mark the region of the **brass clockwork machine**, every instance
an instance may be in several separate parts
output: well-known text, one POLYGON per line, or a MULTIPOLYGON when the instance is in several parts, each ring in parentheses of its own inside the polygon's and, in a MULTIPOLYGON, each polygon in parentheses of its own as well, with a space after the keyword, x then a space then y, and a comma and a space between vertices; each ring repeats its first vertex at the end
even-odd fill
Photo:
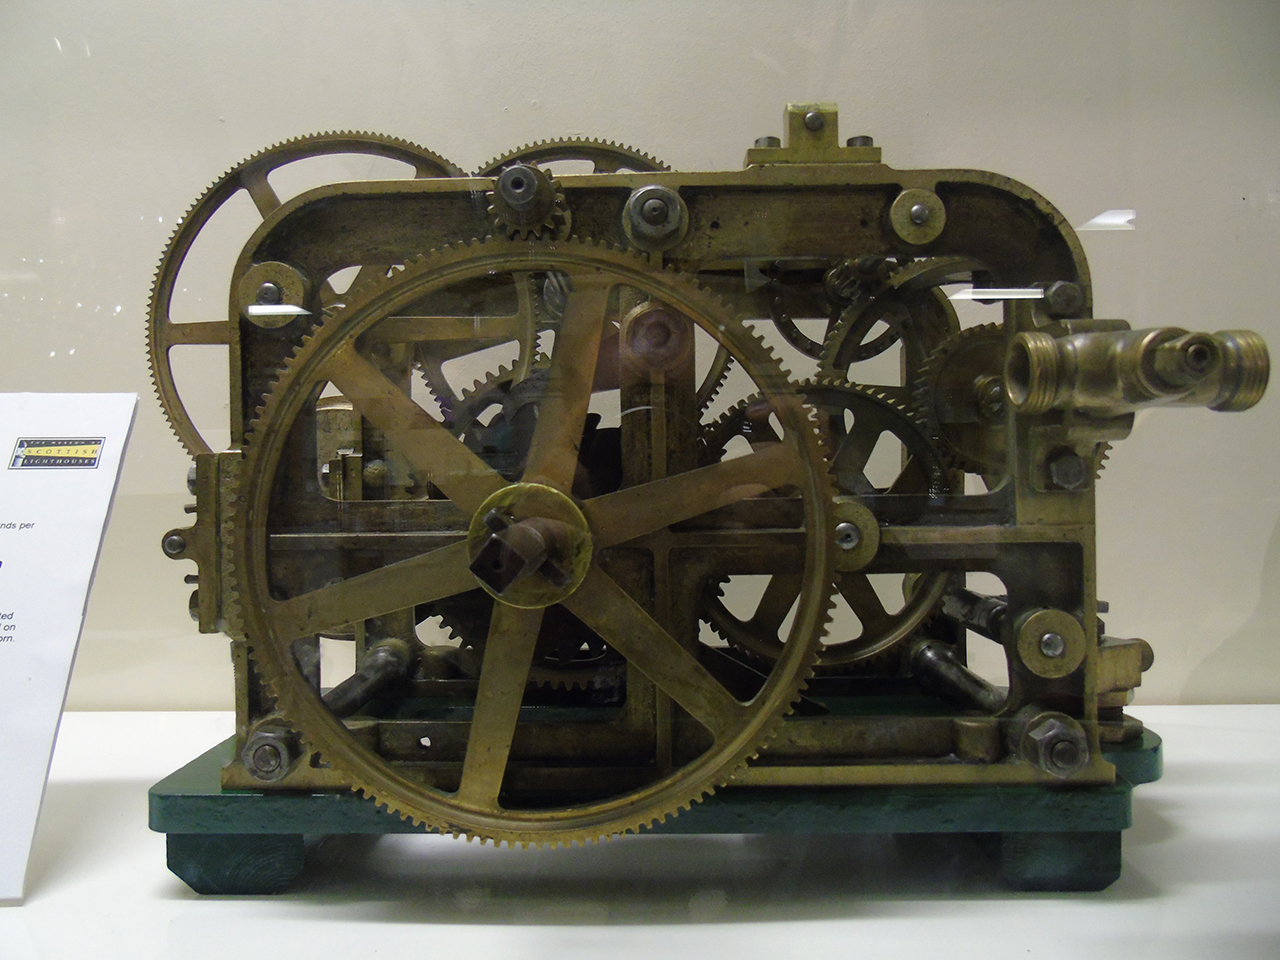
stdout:
POLYGON ((364 134, 326 134, 283 143, 236 166, 199 198, 176 231, 159 267, 150 307, 149 346, 157 393, 191 456, 195 522, 162 538, 166 555, 196 563, 191 609, 202 631, 231 635, 238 734, 152 790, 152 826, 169 834, 169 865, 198 891, 278 890, 302 868, 303 834, 426 830, 520 844, 572 844, 632 831, 968 832, 984 838, 1013 886, 1047 889, 1098 889, 1117 877, 1132 785, 1159 776, 1158 739, 1122 711, 1153 657, 1146 641, 1105 635, 1095 573, 1094 489, 1111 443, 1128 435, 1137 410, 1163 404, 1243 411, 1261 399, 1270 368, 1265 344, 1250 331, 1199 333, 1093 318, 1090 276, 1080 243, 1059 212, 1030 188, 990 172, 890 169, 867 137, 840 141, 834 104, 788 106, 783 137, 756 140, 741 171, 682 174, 633 149, 587 139, 543 142, 504 155, 472 175, 412 143, 364 134), (197 236, 242 192, 263 217, 233 266, 225 319, 184 324, 171 315, 179 274, 197 236), (226 345, 231 400, 228 449, 211 449, 184 405, 170 359, 175 346, 226 345), (330 183, 281 203, 270 175, 297 160, 352 153, 400 161, 410 179, 330 183), (966 666, 980 644, 1003 655, 995 679, 966 666), (960 284, 973 287, 961 321, 953 304, 960 284))

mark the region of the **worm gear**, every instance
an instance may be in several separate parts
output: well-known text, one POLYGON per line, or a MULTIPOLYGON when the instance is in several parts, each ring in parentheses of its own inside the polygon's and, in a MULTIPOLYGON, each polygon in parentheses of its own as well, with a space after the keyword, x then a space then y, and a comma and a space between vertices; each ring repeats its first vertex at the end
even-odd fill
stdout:
MULTIPOLYGON (((797 389, 807 404, 816 408, 831 438, 831 468, 840 494, 857 497, 880 523, 908 523, 920 515, 927 505, 949 493, 948 471, 913 413, 890 394, 876 388, 820 380, 803 383, 797 389)), ((884 654, 912 632, 931 613, 943 594, 949 574, 938 569, 917 577, 909 575, 901 587, 901 603, 877 590, 870 574, 859 571, 837 573, 835 585, 858 621, 858 634, 843 640, 837 632, 821 647, 818 669, 846 669, 884 654)), ((708 585, 703 594, 704 614, 714 630, 733 645, 767 661, 778 657, 784 647, 779 632, 804 585, 800 575, 789 573, 771 577, 748 618, 735 616, 723 600, 721 578, 708 585)), ((751 400, 730 410, 704 433, 703 458, 709 461, 723 456, 733 438, 744 437, 752 446, 774 439, 768 407, 751 400)))
POLYGON ((238 322, 234 311, 229 319, 177 322, 170 314, 179 273, 198 236, 224 205, 242 191, 247 194, 264 220, 282 204, 268 178, 274 170, 296 161, 321 156, 364 155, 400 161, 412 166, 415 178, 464 176, 463 170, 432 151, 402 139, 364 132, 325 132, 285 141, 259 152, 231 168, 197 199, 176 227, 158 265, 149 302, 147 344, 153 384, 172 429, 191 455, 211 452, 208 442, 202 437, 183 402, 174 378, 170 352, 176 347, 231 344, 233 323, 238 322))
MULTIPOLYGON (((307 744, 360 791, 403 816, 439 831, 521 843, 565 843, 590 840, 661 820, 723 783, 759 750, 806 679, 828 615, 833 541, 832 496, 818 426, 764 346, 702 289, 629 253, 578 241, 545 244, 492 240, 411 261, 396 277, 361 287, 288 359, 245 447, 230 554, 252 658, 284 716, 307 744), (406 306, 443 291, 503 283, 523 271, 565 273, 571 281, 524 470, 510 483, 365 356, 370 345, 407 334, 397 320, 406 306), (747 456, 700 468, 669 468, 617 491, 585 499, 572 496, 592 385, 589 372, 617 341, 606 335, 614 322, 625 330, 694 325, 733 354, 772 409, 780 438, 747 456), (350 730, 300 678, 290 650, 293 641, 348 622, 393 623, 420 605, 476 589, 477 582, 495 599, 469 719, 447 723, 389 713, 364 719, 379 724, 381 750, 350 730), (795 515, 793 536, 805 582, 784 651, 749 689, 721 677, 713 652, 685 644, 697 617, 676 590, 653 587, 655 576, 680 588, 664 559, 691 536, 708 555, 755 562, 742 545, 775 537, 779 503, 795 515), (673 702, 672 750, 645 764, 616 766, 610 723, 575 724, 571 769, 556 772, 567 742, 520 709, 544 616, 557 605, 581 621, 627 661, 628 702, 642 711, 647 687, 673 702), (318 465, 307 458, 312 412, 324 384, 338 391, 444 498, 337 504, 314 490, 318 465), (349 541, 356 547, 316 554, 317 563, 295 563, 295 551, 349 541), (377 534, 365 543, 332 523, 377 534)), ((657 432, 678 367, 654 366, 645 387, 651 404, 627 435, 643 439, 657 432)), ((643 350, 623 363, 623 389, 640 389, 636 364, 647 359, 643 350)))

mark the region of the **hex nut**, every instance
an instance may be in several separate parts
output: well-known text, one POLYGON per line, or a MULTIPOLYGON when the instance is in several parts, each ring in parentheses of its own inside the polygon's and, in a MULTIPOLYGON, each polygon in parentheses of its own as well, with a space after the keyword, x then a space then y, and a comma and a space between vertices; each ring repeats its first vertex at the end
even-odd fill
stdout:
POLYGON ((1089 759, 1088 741, 1079 725, 1068 718, 1051 715, 1042 718, 1029 727, 1023 737, 1023 753, 1025 758, 1040 769, 1058 778, 1067 778, 1087 766, 1089 759))

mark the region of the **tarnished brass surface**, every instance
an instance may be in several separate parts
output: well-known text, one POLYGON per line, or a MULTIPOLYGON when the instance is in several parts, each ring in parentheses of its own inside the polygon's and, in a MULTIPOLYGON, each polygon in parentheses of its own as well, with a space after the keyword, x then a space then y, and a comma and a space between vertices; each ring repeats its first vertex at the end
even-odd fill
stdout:
POLYGON ((633 148, 589 140, 548 141, 511 151, 469 177, 425 149, 373 135, 323 135, 265 150, 216 182, 178 228, 158 272, 150 322, 151 363, 164 410, 193 456, 194 525, 165 534, 165 553, 197 564, 192 611, 203 630, 233 637, 239 747, 223 783, 238 790, 353 789, 439 831, 524 843, 570 843, 618 833, 667 817, 721 785, 1108 784, 1115 776, 1099 747, 1141 732, 1121 711, 1153 659, 1148 643, 1104 636, 1096 587, 1093 491, 1108 444, 1128 435, 1137 409, 1162 404, 1244 410, 1261 398, 1270 368, 1265 343, 1247 331, 1201 334, 1092 318, 1090 275, 1078 239, 1050 203, 1018 182, 979 170, 893 170, 867 138, 840 141, 834 104, 789 106, 782 137, 760 138, 740 171, 680 174, 633 148), (168 313, 180 268, 197 235, 239 189, 249 192, 263 217, 231 271, 226 316, 180 325, 168 313), (210 452, 183 406, 167 359, 172 346, 209 343, 229 347, 230 449, 210 452), (280 204, 266 176, 287 162, 333 151, 369 152, 410 162, 416 180, 328 184, 280 204), (947 295, 958 284, 1025 290, 974 323, 947 295), (1000 644, 1008 676, 986 679, 966 667, 968 643, 1000 644), (968 590, 971 574, 999 578, 998 596, 968 590), (338 670, 329 654, 347 644, 356 667, 338 670), (357 278, 339 295, 333 275, 353 267, 357 278))

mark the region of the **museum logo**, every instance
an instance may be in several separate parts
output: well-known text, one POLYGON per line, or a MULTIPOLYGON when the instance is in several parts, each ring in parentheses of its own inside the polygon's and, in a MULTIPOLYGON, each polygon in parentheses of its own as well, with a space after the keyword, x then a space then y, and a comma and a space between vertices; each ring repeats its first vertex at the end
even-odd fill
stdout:
POLYGON ((104 438, 19 438, 8 469, 53 468, 97 468, 104 442, 104 438))

